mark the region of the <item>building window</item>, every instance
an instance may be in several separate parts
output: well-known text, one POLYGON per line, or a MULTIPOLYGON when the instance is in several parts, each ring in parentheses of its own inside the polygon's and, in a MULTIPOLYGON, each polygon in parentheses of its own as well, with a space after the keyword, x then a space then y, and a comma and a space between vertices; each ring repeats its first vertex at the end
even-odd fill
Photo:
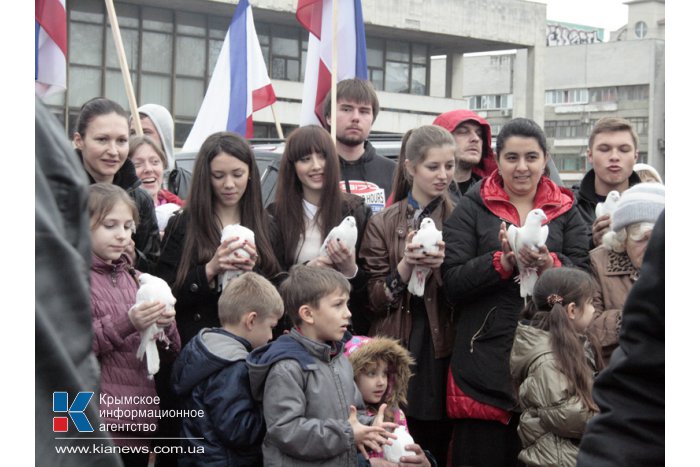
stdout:
POLYGON ((563 90, 554 90, 546 91, 545 96, 545 104, 548 105, 577 104, 585 104, 589 102, 588 89, 565 89, 563 90))
POLYGON ((468 107, 473 110, 483 110, 506 109, 512 109, 512 94, 503 94, 501 95, 489 95, 469 96, 466 98, 468 101, 468 107))
POLYGON ((271 79, 278 79, 292 81, 301 81, 305 64, 306 52, 306 41, 303 37, 308 38, 308 33, 303 28, 256 22, 256 30, 269 73, 271 79))
POLYGON ((639 21, 634 25, 635 36, 640 39, 645 38, 648 32, 648 28, 647 24, 643 21, 639 21))
POLYGON ((603 87, 601 88, 593 88, 589 89, 589 103, 617 102, 618 98, 618 87, 603 87))
POLYGON ((553 161, 560 173, 568 172, 581 173, 586 171, 586 158, 576 154, 552 154, 553 161))
POLYGON ((428 48, 426 44, 389 40, 373 37, 367 37, 366 41, 367 47, 368 77, 376 89, 399 93, 407 93, 421 95, 427 95, 428 89, 429 61, 428 48))
POLYGON ((628 119, 632 125, 638 135, 643 136, 648 135, 648 117, 630 117, 628 119))
POLYGON ((632 86, 621 86, 618 93, 620 101, 648 101, 649 97, 649 85, 634 85, 632 86))
POLYGON ((591 123, 584 122, 579 119, 577 120, 546 121, 544 127, 547 138, 564 139, 587 138, 592 128, 591 123))

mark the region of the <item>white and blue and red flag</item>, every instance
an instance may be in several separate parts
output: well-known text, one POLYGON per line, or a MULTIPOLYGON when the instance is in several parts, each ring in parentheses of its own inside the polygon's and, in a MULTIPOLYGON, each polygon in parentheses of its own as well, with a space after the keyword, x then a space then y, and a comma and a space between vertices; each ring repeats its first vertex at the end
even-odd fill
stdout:
POLYGON ((201 145, 208 136, 219 131, 231 131, 247 138, 253 137, 253 126, 252 113, 274 103, 276 98, 267 70, 254 25, 252 10, 248 0, 241 0, 235 11, 203 101, 191 131, 183 147, 183 151, 198 151, 201 145))
MULTIPOLYGON (((323 126, 324 119, 322 105, 326 95, 331 90, 332 42, 332 0, 299 0, 296 15, 297 19, 309 33, 300 122, 301 126, 313 124, 323 126)), ((338 1, 336 42, 338 62, 337 67, 337 81, 355 78, 368 79, 367 65, 365 32, 361 4, 361 0, 335 0, 338 1)))
POLYGON ((35 92, 37 96, 44 97, 66 89, 67 26, 67 21, 65 5, 65 0, 35 0, 35 92))

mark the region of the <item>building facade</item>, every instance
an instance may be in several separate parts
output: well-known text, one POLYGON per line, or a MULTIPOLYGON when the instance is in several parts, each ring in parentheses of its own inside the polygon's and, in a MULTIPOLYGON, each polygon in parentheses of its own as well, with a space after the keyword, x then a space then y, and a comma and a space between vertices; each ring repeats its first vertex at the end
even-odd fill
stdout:
MULTIPOLYGON (((544 114, 543 123, 551 153, 566 185, 576 184, 590 167, 586 155, 590 131, 599 118, 613 115, 625 117, 633 124, 639 136, 639 161, 651 164, 663 175, 665 164, 665 134, 664 125, 665 103, 665 2, 661 0, 637 0, 628 2, 628 23, 612 33, 610 42, 603 42, 603 30, 595 27, 553 22, 547 23, 547 46, 544 52, 543 78, 544 84, 544 114)), ((521 92, 512 78, 520 73, 518 56, 521 50, 514 50, 501 54, 479 54, 464 57, 464 96, 470 109, 478 111, 491 122, 496 135, 503 123, 515 116, 523 116, 515 109, 514 101, 521 92)), ((440 57, 433 60, 433 69, 443 66, 447 60, 440 57)), ((434 83, 437 92, 440 83, 434 83)))
MULTIPOLYGON (((512 117, 530 117, 545 127, 553 156, 567 185, 576 182, 587 167, 585 152, 590 127, 601 116, 616 114, 631 119, 640 134, 640 159, 664 171, 664 0, 629 1, 629 23, 613 33, 611 42, 602 42, 602 29, 547 21, 545 4, 515 0, 363 0, 363 13, 365 22, 369 76, 378 91, 381 109, 372 131, 382 133, 402 133, 411 128, 430 123, 440 112, 465 107, 479 112, 492 123, 494 135, 512 117)), ((170 110, 176 122, 176 146, 182 146, 196 117, 237 2, 221 0, 125 0, 114 2, 137 103, 159 103, 170 110)), ((129 108, 109 21, 102 0, 67 0, 69 59, 67 93, 50 98, 48 103, 70 134, 81 105, 94 96, 106 96, 129 108)), ((295 21, 296 0, 251 0, 259 39, 278 101, 275 111, 286 133, 297 126, 300 112, 308 33, 295 21)), ((255 137, 276 137, 272 113, 269 107, 254 114, 255 137)))
MULTIPOLYGON (((363 0, 369 76, 379 92, 381 110, 372 130, 377 132, 402 133, 413 127, 430 123, 440 112, 465 107, 463 84, 464 69, 462 57, 464 53, 518 48, 523 50, 521 67, 525 71, 514 80, 523 93, 513 103, 519 114, 542 120, 544 92, 542 78, 544 38, 539 32, 546 24, 545 5, 524 1, 512 0, 363 0), (448 64, 440 69, 441 76, 435 76, 431 63, 434 55, 446 55, 448 64), (443 83, 443 88, 435 95, 431 94, 432 80, 443 83)), ((186 138, 200 106, 237 2, 216 0, 145 0, 115 2, 120 29, 137 103, 158 103, 171 110, 176 122, 176 145, 180 146, 186 138)), ((116 100, 126 108, 128 104, 108 17, 102 0, 67 0, 69 52, 68 89, 65 93, 47 101, 70 133, 81 105, 92 97, 103 96, 116 100)), ((297 126, 300 112, 308 34, 295 19, 297 0, 251 0, 257 31, 278 101, 275 110, 285 131, 297 126)), ((260 137, 276 135, 271 110, 264 109, 254 114, 255 134, 260 137)))

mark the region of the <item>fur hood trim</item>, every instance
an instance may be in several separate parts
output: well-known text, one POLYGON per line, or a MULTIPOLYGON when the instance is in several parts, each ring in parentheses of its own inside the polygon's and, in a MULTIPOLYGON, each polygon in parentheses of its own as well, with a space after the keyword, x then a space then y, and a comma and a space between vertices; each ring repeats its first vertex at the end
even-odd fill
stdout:
POLYGON ((346 353, 353 367, 355 379, 376 361, 381 358, 388 363, 388 389, 381 403, 386 403, 388 408, 398 408, 400 404, 407 404, 406 398, 409 380, 412 375, 411 368, 415 361, 408 350, 401 346, 398 340, 380 336, 369 338, 362 336, 354 336, 346 345, 346 353))

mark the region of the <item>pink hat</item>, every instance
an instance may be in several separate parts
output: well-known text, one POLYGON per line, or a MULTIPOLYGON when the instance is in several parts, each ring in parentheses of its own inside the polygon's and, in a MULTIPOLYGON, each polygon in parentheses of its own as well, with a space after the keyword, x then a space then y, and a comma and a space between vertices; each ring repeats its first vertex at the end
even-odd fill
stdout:
POLYGON ((366 343, 372 340, 372 338, 366 336, 362 336, 356 335, 351 338, 350 340, 345 343, 344 351, 344 355, 347 357, 366 343))

